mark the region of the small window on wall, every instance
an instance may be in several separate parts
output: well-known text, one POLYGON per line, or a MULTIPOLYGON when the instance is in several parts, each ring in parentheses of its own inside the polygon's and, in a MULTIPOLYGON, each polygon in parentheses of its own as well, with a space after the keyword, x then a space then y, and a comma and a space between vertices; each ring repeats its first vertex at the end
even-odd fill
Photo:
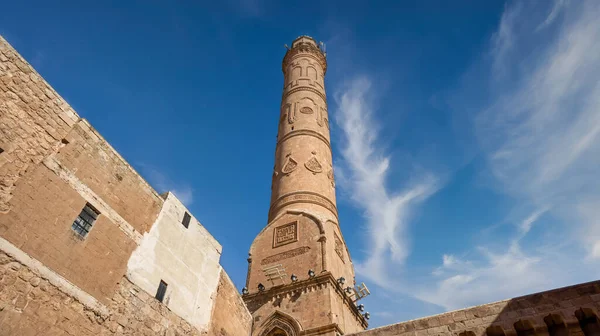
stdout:
POLYGON ((76 233, 82 238, 85 238, 90 231, 94 223, 100 214, 98 210, 97 210, 92 206, 88 203, 84 207, 81 212, 75 220, 72 225, 72 230, 76 233))
POLYGON ((167 284, 163 281, 161 280, 158 288, 155 297, 158 301, 163 302, 164 297, 166 292, 167 286, 167 284))
POLYGON ((190 214, 187 212, 185 212, 182 223, 185 228, 188 228, 191 218, 190 214))

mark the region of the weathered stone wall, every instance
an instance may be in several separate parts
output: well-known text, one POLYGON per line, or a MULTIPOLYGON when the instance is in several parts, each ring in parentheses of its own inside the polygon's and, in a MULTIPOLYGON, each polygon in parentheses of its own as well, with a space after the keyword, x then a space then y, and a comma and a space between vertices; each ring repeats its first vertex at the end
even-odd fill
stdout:
POLYGON ((21 179, 12 199, 13 207, 7 214, 0 214, 0 236, 63 276, 101 301, 106 302, 112 298, 117 283, 125 273, 127 261, 136 244, 106 215, 100 215, 86 238, 82 240, 71 228, 73 222, 88 201, 44 165, 31 166, 33 167, 21 179))
POLYGON ((73 110, 13 48, 0 35, 0 213, 10 210, 12 196, 16 182, 29 166, 39 164, 42 159, 59 148, 61 141, 80 117, 73 110))
POLYGON ((118 281, 124 274, 128 258, 144 232, 149 230, 164 201, 89 124, 78 116, 69 106, 4 39, 0 38, 0 235, 53 269, 103 302, 110 300, 118 281), (86 203, 93 205, 101 214, 85 239, 78 238, 70 228, 86 203))
POLYGON ((221 271, 218 287, 212 314, 212 320, 209 334, 216 336, 249 336, 251 331, 252 323, 252 317, 230 278, 228 276, 225 271, 221 271))
POLYGON ((83 299, 68 282, 52 276, 48 271, 44 272, 24 265, 7 253, 0 251, 0 336, 51 335, 74 335, 79 336, 96 335, 200 335, 200 333, 168 308, 123 277, 118 285, 118 289, 107 305, 93 304, 93 298, 83 299))
POLYGON ((354 334, 358 336, 394 336, 405 335, 415 336, 428 335, 489 336, 532 336, 536 335, 545 336, 600 336, 600 327, 597 316, 600 309, 600 281, 596 281, 497 302, 386 326, 354 334))
POLYGON ((163 199, 100 135, 87 121, 83 120, 74 125, 72 129, 65 138, 64 142, 68 142, 56 154, 55 159, 64 170, 70 171, 77 180, 91 190, 130 225, 136 231, 142 234, 149 231, 157 216, 163 204, 163 199))

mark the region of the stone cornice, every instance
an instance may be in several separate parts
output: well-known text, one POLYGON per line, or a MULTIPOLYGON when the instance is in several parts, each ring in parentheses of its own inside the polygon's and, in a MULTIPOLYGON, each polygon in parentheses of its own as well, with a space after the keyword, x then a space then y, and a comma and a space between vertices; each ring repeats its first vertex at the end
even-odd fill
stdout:
MULTIPOLYGON (((283 297, 292 296, 298 291, 303 292, 318 290, 331 286, 342 299, 344 303, 352 312, 356 319, 365 329, 368 328, 368 322, 360 312, 355 304, 330 272, 325 271, 314 277, 292 283, 274 286, 262 292, 257 292, 245 295, 243 295, 243 300, 248 304, 256 300, 262 300, 267 301, 276 300, 283 297)), ((307 335, 312 334, 314 330, 312 329, 303 331, 303 335, 307 335)), ((319 329, 324 327, 314 328, 315 329, 319 329)))

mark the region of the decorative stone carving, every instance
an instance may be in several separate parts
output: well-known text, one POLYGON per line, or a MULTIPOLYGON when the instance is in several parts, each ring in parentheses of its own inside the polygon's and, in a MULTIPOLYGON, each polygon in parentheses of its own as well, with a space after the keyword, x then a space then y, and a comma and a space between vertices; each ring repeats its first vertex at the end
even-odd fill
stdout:
POLYGON ((273 243, 273 247, 277 247, 285 245, 291 243, 296 242, 298 239, 297 221, 292 222, 275 228, 274 233, 273 243))
POLYGON ((341 240, 338 235, 334 232, 334 247, 335 251, 341 259, 341 260, 345 262, 344 257, 344 251, 343 244, 341 240))
POLYGON ((291 124, 296 120, 296 118, 295 107, 293 110, 291 104, 287 103, 282 108, 282 113, 281 111, 282 117, 282 118, 286 115, 287 115, 288 123, 291 124))
POLYGON ((324 94, 325 93, 320 92, 322 91, 308 86, 301 86, 293 88, 287 91, 283 94, 282 100, 284 100, 290 95, 296 92, 302 91, 306 91, 311 92, 321 97, 323 102, 326 102, 326 98, 324 94))
POLYGON ((282 169, 282 173, 288 175, 296 169, 298 165, 297 161, 296 161, 290 156, 289 155, 286 159, 286 163, 284 165, 282 169))
POLYGON ((290 258, 301 255, 307 253, 310 249, 311 248, 307 246, 303 246, 303 247, 296 248, 291 250, 273 255, 268 257, 261 260, 261 265, 266 265, 272 263, 278 262, 278 261, 290 258))
POLYGON ((327 176, 331 183, 332 187, 335 187, 334 173, 333 168, 332 166, 328 171, 327 176))
POLYGON ((316 158, 316 157, 313 156, 304 164, 306 168, 314 174, 316 174, 322 172, 323 170, 322 166, 316 158))
POLYGON ((310 107, 305 106, 300 109, 300 112, 304 114, 311 114, 315 113, 313 111, 310 107))
POLYGON ((306 57, 309 57, 315 60, 320 66, 323 70, 323 73, 326 73, 327 66, 327 62, 324 53, 317 47, 309 43, 297 43, 294 47, 289 49, 284 57, 282 64, 282 68, 284 72, 288 68, 289 64, 295 60, 297 55, 301 54, 306 57))

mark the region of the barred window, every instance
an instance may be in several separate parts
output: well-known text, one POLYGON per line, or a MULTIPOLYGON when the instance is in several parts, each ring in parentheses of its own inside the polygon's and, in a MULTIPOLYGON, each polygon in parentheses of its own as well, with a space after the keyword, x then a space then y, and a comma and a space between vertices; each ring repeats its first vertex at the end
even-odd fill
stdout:
POLYGON ((88 203, 84 207, 81 212, 75 220, 72 225, 72 230, 76 232, 80 236, 83 238, 88 234, 92 227, 95 221, 100 214, 95 208, 88 203))
POLYGON ((185 212, 182 223, 185 228, 188 228, 191 218, 190 214, 187 212, 185 212))

